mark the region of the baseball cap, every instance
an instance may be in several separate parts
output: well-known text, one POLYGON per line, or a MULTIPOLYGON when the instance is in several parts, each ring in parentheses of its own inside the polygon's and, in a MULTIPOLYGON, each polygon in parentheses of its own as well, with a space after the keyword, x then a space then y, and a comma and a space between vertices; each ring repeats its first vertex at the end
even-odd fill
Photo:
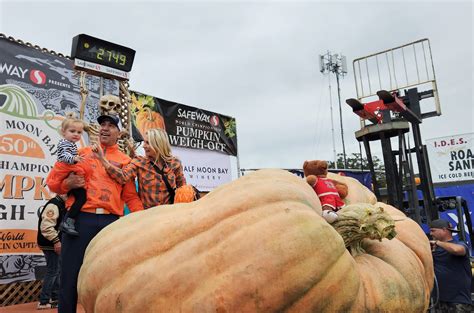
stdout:
POLYGON ((115 125, 120 131, 120 121, 118 116, 112 115, 102 115, 97 118, 98 123, 101 124, 106 121, 108 121, 115 125))
POLYGON ((438 229, 446 228, 451 231, 454 232, 460 232, 456 229, 454 229, 451 223, 443 219, 435 219, 437 220, 433 220, 430 224, 430 228, 440 228, 438 229))

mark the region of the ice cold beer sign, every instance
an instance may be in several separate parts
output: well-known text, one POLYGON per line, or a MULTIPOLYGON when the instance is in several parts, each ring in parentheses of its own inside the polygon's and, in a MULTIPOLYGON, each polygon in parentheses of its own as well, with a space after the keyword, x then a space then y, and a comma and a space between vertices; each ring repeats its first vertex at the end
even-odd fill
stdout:
POLYGON ((432 139, 426 141, 430 163, 432 178, 434 183, 440 183, 462 181, 474 180, 474 148, 473 143, 474 137, 474 133, 464 134, 432 139))

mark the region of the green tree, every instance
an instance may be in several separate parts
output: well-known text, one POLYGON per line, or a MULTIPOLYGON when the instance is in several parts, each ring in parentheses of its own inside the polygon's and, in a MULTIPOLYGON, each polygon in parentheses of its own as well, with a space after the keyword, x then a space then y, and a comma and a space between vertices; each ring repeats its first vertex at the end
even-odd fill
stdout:
MULTIPOLYGON (((346 169, 351 170, 360 170, 369 171, 369 165, 366 157, 361 157, 361 153, 353 153, 350 155, 346 155, 347 167, 346 169)), ((379 187, 386 187, 385 168, 382 160, 377 156, 373 155, 372 160, 374 165, 374 169, 376 173, 377 181, 379 187)), ((337 153, 337 169, 344 169, 344 159, 342 153, 337 153)), ((328 161, 328 167, 331 169, 335 169, 334 162, 332 161, 328 161)))

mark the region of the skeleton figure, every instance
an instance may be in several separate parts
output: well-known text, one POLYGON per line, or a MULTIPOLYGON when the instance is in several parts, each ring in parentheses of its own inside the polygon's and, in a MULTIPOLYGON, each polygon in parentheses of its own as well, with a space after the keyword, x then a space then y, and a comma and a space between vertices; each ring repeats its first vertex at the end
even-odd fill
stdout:
MULTIPOLYGON (((123 110, 121 101, 118 96, 108 94, 103 96, 99 100, 99 109, 100 115, 115 115, 119 117, 122 122, 122 130, 118 142, 119 148, 129 155, 133 155, 135 148, 133 142, 127 130, 126 120, 129 112, 126 108, 123 110)), ((94 122, 86 124, 85 130, 89 136, 89 141, 91 144, 99 142, 98 137, 99 135, 100 125, 94 122)), ((84 119, 85 100, 87 96, 87 91, 85 88, 85 77, 80 85, 84 85, 84 91, 81 90, 82 99, 81 108, 81 119, 84 119)), ((129 96, 128 91, 128 84, 121 82, 120 89, 124 96, 129 96)))
POLYGON ((101 115, 117 115, 121 119, 122 123, 122 130, 121 130, 118 142, 119 148, 126 153, 130 155, 133 148, 133 141, 131 141, 129 132, 127 131, 123 122, 122 116, 124 115, 122 111, 122 105, 119 97, 112 95, 108 94, 101 97, 99 101, 99 106, 101 115))
POLYGON ((84 130, 88 133, 89 139, 90 144, 94 144, 100 142, 98 141, 99 131, 100 125, 97 123, 87 123, 85 126, 84 130))
MULTIPOLYGON (((99 101, 99 110, 101 115, 118 115, 120 111, 121 107, 120 98, 114 95, 107 94, 101 97, 99 101)), ((98 137, 99 133, 100 125, 94 122, 95 123, 90 123, 86 125, 85 129, 89 136, 90 143, 98 143, 98 137)))
POLYGON ((120 133, 119 137, 118 142, 117 142, 121 151, 122 151, 131 157, 134 157, 135 155, 136 146, 131 138, 129 132, 123 129, 120 133))
POLYGON ((108 94, 103 96, 102 96, 99 101, 99 105, 101 114, 104 115, 118 115, 121 110, 121 105, 120 98, 117 96, 108 94))

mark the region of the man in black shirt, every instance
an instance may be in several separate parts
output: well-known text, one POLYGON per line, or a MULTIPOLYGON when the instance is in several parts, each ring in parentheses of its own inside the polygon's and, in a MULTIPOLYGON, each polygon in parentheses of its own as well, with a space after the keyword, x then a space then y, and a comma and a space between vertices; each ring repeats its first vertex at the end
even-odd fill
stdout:
POLYGON ((457 232, 448 221, 442 219, 432 220, 430 227, 430 233, 433 239, 431 242, 435 274, 437 279, 439 290, 439 302, 436 308, 436 312, 472 312, 471 297, 470 289, 472 276, 468 246, 463 242, 459 242, 452 237, 452 232, 457 232))

